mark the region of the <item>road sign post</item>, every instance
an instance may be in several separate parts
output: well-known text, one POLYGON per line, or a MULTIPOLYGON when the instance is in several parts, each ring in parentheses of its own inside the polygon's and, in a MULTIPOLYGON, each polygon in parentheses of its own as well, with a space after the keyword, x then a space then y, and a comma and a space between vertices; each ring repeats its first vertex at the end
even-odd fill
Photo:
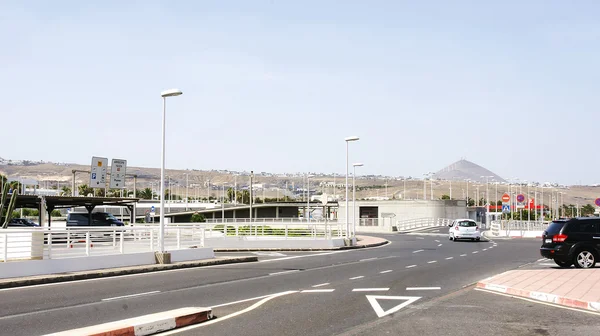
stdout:
POLYGON ((90 188, 99 188, 103 189, 106 188, 106 180, 108 160, 107 158, 96 157, 92 157, 91 169, 90 176, 90 188))
POLYGON ((117 189, 115 188, 121 189, 125 187, 125 183, 126 167, 127 161, 122 159, 112 159, 111 165, 110 184, 110 189, 117 189))

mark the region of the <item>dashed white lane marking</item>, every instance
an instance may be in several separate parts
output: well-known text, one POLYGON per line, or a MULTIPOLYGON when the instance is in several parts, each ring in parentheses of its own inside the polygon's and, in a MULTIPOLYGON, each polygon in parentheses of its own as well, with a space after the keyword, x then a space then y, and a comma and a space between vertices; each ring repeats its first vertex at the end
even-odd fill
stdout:
POLYGON ((463 256, 467 256, 467 254, 461 254, 460 256, 462 257, 463 256))
POLYGON ((416 239, 425 239, 422 237, 416 237, 416 239))
POLYGON ((299 270, 287 270, 289 271, 285 271, 279 272, 271 273, 268 275, 277 275, 291 273, 295 272, 299 272, 299 270))
POLYGON ((438 240, 436 240, 434 241, 439 243, 441 241, 438 240))
POLYGON ((331 283, 324 283, 320 284, 314 285, 311 287, 315 288, 329 285, 331 283))
POLYGON ((482 251, 487 251, 489 249, 485 248, 487 249, 483 249, 482 251))
POLYGON ((412 268, 418 266, 416 265, 410 265, 408 266, 404 267, 406 268, 412 268))
POLYGON ((313 289, 309 290, 303 290, 299 293, 325 293, 332 292, 336 289, 313 289))
POLYGON ((354 280, 364 278, 364 276, 358 276, 354 277, 348 279, 350 280, 354 280))
POLYGON ((362 259, 359 261, 363 262, 361 261, 368 261, 378 259, 375 257, 373 258, 362 259))
POLYGON ((411 252, 413 253, 417 253, 425 251, 421 249, 422 250, 418 250, 411 252))
POLYGON ((388 288, 356 288, 351 291, 355 292, 359 292, 376 291, 387 291, 390 289, 388 288))
POLYGON ((444 244, 439 243, 441 244, 438 244, 438 247, 442 246, 444 244))
POLYGON ((425 290, 439 290, 442 288, 440 287, 407 287, 406 290, 408 291, 425 290))
POLYGON ((474 251, 471 253, 475 254, 479 252, 480 251, 474 251))
POLYGON ((116 297, 114 297, 102 299, 102 301, 109 301, 121 299, 126 298, 128 298, 140 296, 153 294, 160 293, 160 291, 150 291, 152 292, 147 292, 134 294, 116 297))
POLYGON ((384 274, 387 273, 394 271, 392 270, 387 270, 379 272, 380 274, 384 274))
POLYGON ((446 260, 450 260, 454 258, 455 257, 449 257, 445 258, 446 260))
POLYGON ((438 261, 434 260, 432 261, 428 261, 428 264, 436 263, 438 261))

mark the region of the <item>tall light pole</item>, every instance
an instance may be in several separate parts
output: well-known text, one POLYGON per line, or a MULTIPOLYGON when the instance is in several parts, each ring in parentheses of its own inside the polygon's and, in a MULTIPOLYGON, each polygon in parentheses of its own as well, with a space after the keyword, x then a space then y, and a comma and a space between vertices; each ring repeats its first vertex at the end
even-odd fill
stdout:
POLYGON ((237 174, 235 174, 234 177, 234 203, 236 207, 237 205, 237 174))
POLYGON ((353 188, 353 212, 352 221, 353 225, 352 226, 352 230, 353 236, 355 235, 355 231, 356 223, 355 225, 356 213, 356 203, 355 205, 356 198, 355 194, 356 192, 355 181, 356 171, 356 167, 361 167, 365 165, 362 163, 354 163, 353 166, 353 182, 352 180, 353 188))
POLYGON ((163 99, 162 131, 162 137, 161 160, 161 173, 160 190, 161 194, 160 215, 159 243, 160 252, 165 252, 164 243, 164 200, 165 168, 165 144, 166 110, 166 99, 169 97, 173 97, 181 95, 183 93, 178 89, 172 89, 161 92, 161 96, 163 99))
POLYGON ((350 238, 349 233, 350 226, 349 225, 349 204, 348 200, 349 194, 348 186, 349 164, 349 143, 354 141, 358 141, 360 137, 356 136, 351 136, 346 138, 345 137, 346 147, 346 167, 345 190, 345 210, 346 230, 346 234, 347 238, 350 238))
POLYGON ((494 176, 482 176, 482 178, 485 177, 486 181, 486 217, 485 215, 486 223, 486 227, 490 226, 489 225, 489 207, 490 203, 489 190, 489 178, 494 176))
POLYGON ((189 190, 189 174, 187 173, 185 173, 186 177, 186 207, 186 211, 188 210, 188 206, 189 190))
POLYGON ((224 218, 225 212, 224 206, 225 200, 225 184, 227 183, 223 183, 222 190, 222 201, 221 199, 222 207, 222 221, 224 225, 225 223, 225 216, 224 218))

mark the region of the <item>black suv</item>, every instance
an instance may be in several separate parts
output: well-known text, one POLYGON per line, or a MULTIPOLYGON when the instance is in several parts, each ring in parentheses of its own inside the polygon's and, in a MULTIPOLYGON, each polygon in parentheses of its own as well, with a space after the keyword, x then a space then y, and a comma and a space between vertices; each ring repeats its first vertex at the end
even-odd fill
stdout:
POLYGON ((596 217, 582 218, 574 218, 567 220, 556 220, 552 222, 544 232, 542 236, 542 245, 539 251, 543 257, 553 259, 557 265, 567 268, 574 264, 578 268, 593 268, 600 257, 600 218, 596 217))
POLYGON ((90 217, 88 213, 69 213, 67 217, 67 226, 124 226, 124 223, 120 221, 116 218, 110 213, 104 212, 93 212, 92 215, 92 225, 89 224, 89 217, 90 217))

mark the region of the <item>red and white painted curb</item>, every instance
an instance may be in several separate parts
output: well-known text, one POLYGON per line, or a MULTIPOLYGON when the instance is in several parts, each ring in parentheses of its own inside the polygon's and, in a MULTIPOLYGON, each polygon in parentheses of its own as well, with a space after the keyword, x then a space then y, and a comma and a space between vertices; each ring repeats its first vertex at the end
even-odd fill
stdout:
POLYGON ((212 318, 212 312, 211 308, 188 307, 179 309, 118 321, 87 327, 50 334, 45 336, 81 336, 85 335, 102 336, 132 336, 151 335, 160 332, 178 328, 207 321, 212 318))
POLYGON ((590 310, 596 312, 600 312, 600 302, 594 302, 579 300, 541 292, 524 290, 510 287, 482 282, 478 282, 476 287, 496 292, 523 297, 539 301, 545 302, 576 308, 590 310))

